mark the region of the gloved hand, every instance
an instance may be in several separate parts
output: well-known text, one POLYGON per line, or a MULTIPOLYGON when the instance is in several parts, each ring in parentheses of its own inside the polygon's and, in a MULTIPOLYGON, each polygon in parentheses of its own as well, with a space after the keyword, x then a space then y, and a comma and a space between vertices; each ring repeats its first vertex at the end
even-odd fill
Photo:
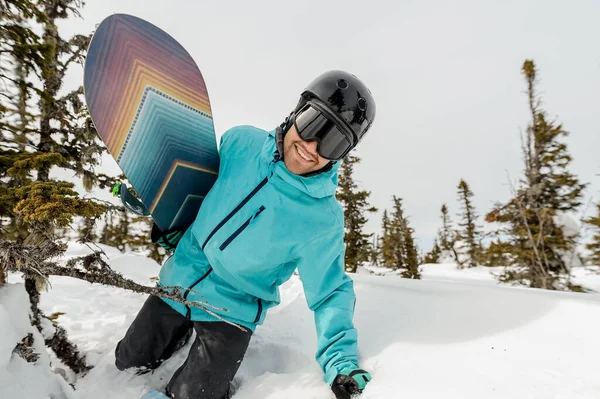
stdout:
POLYGON ((151 233, 151 238, 152 242, 157 243, 167 251, 171 252, 175 251, 177 245, 179 241, 183 235, 185 231, 183 230, 173 230, 166 232, 161 231, 154 222, 151 233))
POLYGON ((371 379, 371 375, 363 369, 346 368, 340 372, 333 382, 331 388, 337 399, 351 399, 351 395, 353 395, 361 393, 371 379))

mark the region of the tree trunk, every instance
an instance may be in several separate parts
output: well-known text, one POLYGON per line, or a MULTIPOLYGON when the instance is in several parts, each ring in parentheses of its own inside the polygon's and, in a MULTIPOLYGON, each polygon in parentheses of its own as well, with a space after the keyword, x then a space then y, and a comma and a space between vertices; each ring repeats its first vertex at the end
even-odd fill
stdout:
MULTIPOLYGON (((91 367, 86 366, 85 357, 80 355, 76 345, 69 341, 66 330, 63 328, 53 323, 55 330, 51 338, 45 340, 45 344, 51 348, 59 359, 76 373, 87 372, 91 367)), ((41 319, 46 317, 39 308, 40 293, 37 288, 35 277, 29 276, 25 276, 25 288, 29 296, 32 315, 31 321, 33 326, 35 326, 42 336, 46 336, 41 325, 41 319)))
POLYGON ((34 326, 43 334, 41 326, 41 311, 39 307, 40 294, 37 288, 35 278, 30 275, 25 274, 25 288, 29 296, 30 302, 30 306, 32 314, 32 325, 34 326))

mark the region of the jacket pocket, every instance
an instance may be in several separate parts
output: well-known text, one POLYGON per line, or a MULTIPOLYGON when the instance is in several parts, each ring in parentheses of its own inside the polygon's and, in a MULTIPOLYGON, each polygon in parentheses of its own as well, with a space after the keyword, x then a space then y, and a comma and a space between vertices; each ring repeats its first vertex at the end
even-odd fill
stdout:
MULTIPOLYGON (((190 292, 201 282, 208 277, 209 274, 213 271, 212 267, 209 267, 207 271, 190 286, 185 292, 182 299, 186 300, 190 292)), ((186 303, 186 319, 190 319, 191 314, 191 310, 190 306, 186 303)))
POLYGON ((257 313, 255 318, 254 323, 258 323, 260 320, 262 314, 263 308, 262 300, 259 297, 258 302, 258 306, 257 313))
POLYGON ((257 217, 265 210, 265 206, 261 206, 258 210, 256 210, 254 214, 250 217, 229 237, 220 245, 219 249, 222 251, 225 249, 251 224, 253 220, 257 217))

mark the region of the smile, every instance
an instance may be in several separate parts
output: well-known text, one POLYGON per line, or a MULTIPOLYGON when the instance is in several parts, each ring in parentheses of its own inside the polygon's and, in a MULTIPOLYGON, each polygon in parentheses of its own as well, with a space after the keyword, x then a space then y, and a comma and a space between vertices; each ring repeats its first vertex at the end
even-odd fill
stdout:
POLYGON ((308 155, 296 144, 295 146, 297 150, 297 152, 302 159, 308 162, 315 162, 317 161, 308 155))

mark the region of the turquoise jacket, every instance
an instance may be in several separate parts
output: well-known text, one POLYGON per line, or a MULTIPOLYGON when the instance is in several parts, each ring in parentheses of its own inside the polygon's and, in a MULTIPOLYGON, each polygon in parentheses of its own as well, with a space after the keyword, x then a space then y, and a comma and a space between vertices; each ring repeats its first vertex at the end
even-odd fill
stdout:
MULTIPOLYGON (((268 309, 280 303, 278 287, 290 278, 294 271, 298 269, 309 308, 313 311, 318 341, 316 359, 325 373, 325 381, 330 384, 341 370, 348 367, 357 367, 357 333, 353 324, 355 297, 352 280, 344 273, 344 227, 343 210, 335 198, 338 163, 331 171, 310 177, 295 176, 277 156, 274 133, 249 126, 238 126, 224 133, 221 139, 219 176, 203 203, 194 222, 182 237, 173 255, 167 260, 160 273, 160 285, 190 288, 184 295, 188 301, 206 302, 223 310, 212 310, 224 319, 253 330, 264 321, 268 309)), ((178 302, 165 299, 174 309, 196 321, 218 321, 216 317, 197 307, 189 307, 178 302)))

